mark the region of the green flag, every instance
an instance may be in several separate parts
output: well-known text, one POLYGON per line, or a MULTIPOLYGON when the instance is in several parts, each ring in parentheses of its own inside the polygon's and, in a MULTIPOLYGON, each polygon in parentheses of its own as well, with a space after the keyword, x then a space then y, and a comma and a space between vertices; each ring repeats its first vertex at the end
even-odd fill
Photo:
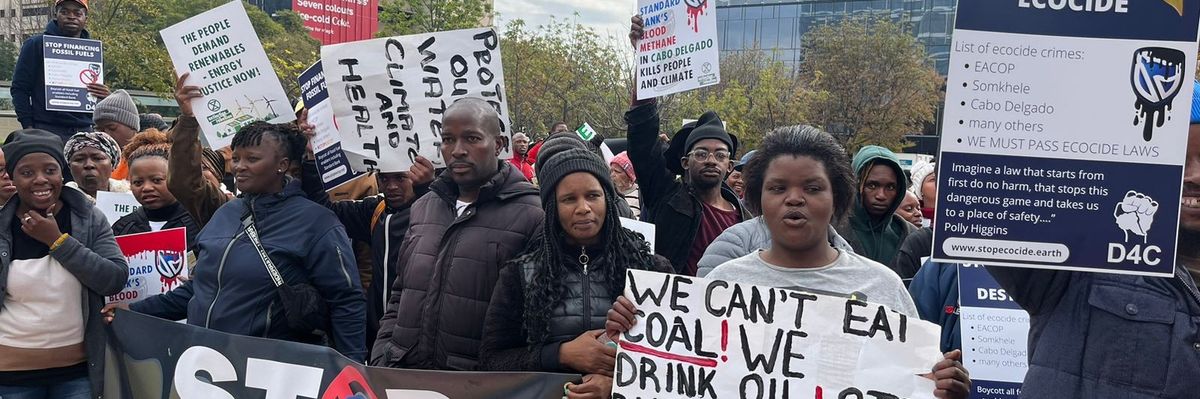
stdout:
POLYGON ((586 122, 578 128, 576 130, 577 135, 585 141, 590 141, 597 135, 596 131, 586 122))

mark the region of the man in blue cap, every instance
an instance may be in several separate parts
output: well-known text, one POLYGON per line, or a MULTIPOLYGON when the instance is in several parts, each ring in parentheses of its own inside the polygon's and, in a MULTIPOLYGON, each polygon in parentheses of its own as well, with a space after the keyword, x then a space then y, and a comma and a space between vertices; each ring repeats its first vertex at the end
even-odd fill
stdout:
POLYGON ((1200 252, 1200 99, 1200 83, 1196 83, 1193 101, 1181 204, 1178 260, 1173 277, 1167 278, 1046 270, 988 267, 991 273, 1007 292, 1031 317, 1029 344, 1029 367, 1022 390, 1022 398, 1072 398, 1173 399, 1196 398, 1200 389, 1200 295, 1195 282, 1200 264, 1197 259, 1200 252))

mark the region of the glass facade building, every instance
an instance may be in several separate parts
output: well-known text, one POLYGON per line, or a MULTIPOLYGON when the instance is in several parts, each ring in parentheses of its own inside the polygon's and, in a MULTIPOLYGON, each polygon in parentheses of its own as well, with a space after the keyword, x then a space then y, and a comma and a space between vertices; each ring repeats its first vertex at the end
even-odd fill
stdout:
POLYGON ((734 52, 757 48, 773 54, 775 58, 793 67, 799 64, 802 57, 801 45, 802 37, 810 28, 851 16, 870 16, 885 17, 907 24, 916 38, 926 46, 926 52, 940 73, 946 75, 956 8, 956 0, 715 0, 721 52, 734 52))

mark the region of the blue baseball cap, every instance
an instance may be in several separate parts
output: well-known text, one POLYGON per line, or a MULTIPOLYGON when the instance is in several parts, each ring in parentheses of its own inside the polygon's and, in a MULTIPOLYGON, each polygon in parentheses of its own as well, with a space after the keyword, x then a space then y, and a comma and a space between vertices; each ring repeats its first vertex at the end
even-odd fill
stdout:
POLYGON ((756 152, 756 150, 752 150, 743 155, 743 156, 737 163, 734 167, 734 171, 742 171, 743 167, 752 159, 752 157, 756 152))

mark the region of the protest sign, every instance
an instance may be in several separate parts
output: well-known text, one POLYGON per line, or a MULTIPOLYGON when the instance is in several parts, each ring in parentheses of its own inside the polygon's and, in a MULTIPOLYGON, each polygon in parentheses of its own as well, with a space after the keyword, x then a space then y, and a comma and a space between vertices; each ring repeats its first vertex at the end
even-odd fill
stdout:
POLYGON ((242 2, 233 1, 161 30, 161 35, 178 75, 191 73, 185 83, 200 87, 203 96, 192 101, 193 110, 211 148, 221 148, 229 145, 238 129, 256 121, 283 123, 295 120, 290 103, 247 15, 242 2))
POLYGON ((653 224, 632 219, 623 217, 620 217, 621 226, 629 230, 633 231, 642 235, 649 246, 651 253, 655 253, 655 242, 656 226, 653 224))
POLYGON ((933 398, 934 382, 918 375, 928 373, 943 357, 938 348, 938 326, 893 311, 883 306, 848 298, 629 269, 625 296, 634 302, 638 311, 637 323, 620 340, 612 396, 617 399, 679 397, 736 398, 933 398))
POLYGON ((293 0, 291 9, 299 15, 304 21, 304 26, 308 29, 311 36, 326 45, 369 39, 373 38, 378 29, 379 0, 293 0))
POLYGON ((587 141, 591 141, 598 133, 586 122, 576 129, 576 133, 582 140, 587 141))
POLYGON ((1160 276, 1171 276, 1175 263, 1183 167, 1197 51, 1197 26, 1200 21, 1200 7, 1180 1, 1089 1, 1087 11, 1065 3, 1026 1, 976 1, 959 3, 951 53, 938 176, 934 261, 1160 276))
POLYGON ((353 170, 341 146, 341 139, 335 124, 327 90, 326 82, 321 63, 317 62, 301 74, 299 80, 304 105, 307 110, 307 122, 313 126, 315 131, 310 144, 316 158, 316 164, 326 191, 331 190, 356 178, 362 174, 353 170))
POLYGON ((973 384, 971 399, 1017 399, 1028 367, 1028 349, 1029 315, 1016 304, 1013 299, 992 277, 982 265, 959 265, 958 270, 960 293, 960 326, 964 365, 970 370, 973 384))
POLYGON ((507 372, 466 372, 394 369, 366 367, 343 356, 329 347, 229 334, 196 326, 171 322, 124 310, 117 310, 112 323, 108 325, 104 393, 104 397, 133 399, 188 398, 305 398, 338 399, 482 399, 505 398, 558 399, 563 396, 563 385, 568 382, 580 383, 578 374, 507 372))
POLYGON ((116 241, 127 261, 129 270, 127 283, 121 292, 106 297, 106 303, 130 303, 139 301, 148 297, 168 292, 180 286, 190 276, 187 264, 187 245, 186 228, 182 227, 152 232, 117 236, 116 241))
POLYGON ((131 193, 123 193, 104 191, 97 191, 95 206, 105 215, 110 225, 114 225, 121 218, 139 209, 141 205, 131 193))
POLYGON ((637 43, 636 59, 637 93, 639 100, 672 94, 717 84, 720 80, 719 54, 717 42, 718 32, 715 13, 715 0, 638 0, 638 13, 643 18, 644 28, 643 38, 637 43))
POLYGON ((101 41, 50 35, 44 35, 43 47, 44 63, 45 109, 49 111, 84 112, 92 112, 98 100, 87 91, 87 85, 93 83, 103 83, 103 47, 101 41))
POLYGON ((355 171, 378 170, 384 172, 407 172, 418 156, 423 156, 439 167, 445 166, 440 153, 442 122, 442 114, 449 105, 460 98, 475 97, 487 101, 500 114, 502 139, 500 159, 512 158, 511 135, 498 35, 490 28, 478 28, 376 39, 321 47, 321 60, 329 78, 327 82, 336 124, 341 135, 344 150, 355 171))

